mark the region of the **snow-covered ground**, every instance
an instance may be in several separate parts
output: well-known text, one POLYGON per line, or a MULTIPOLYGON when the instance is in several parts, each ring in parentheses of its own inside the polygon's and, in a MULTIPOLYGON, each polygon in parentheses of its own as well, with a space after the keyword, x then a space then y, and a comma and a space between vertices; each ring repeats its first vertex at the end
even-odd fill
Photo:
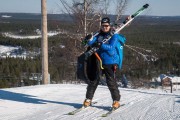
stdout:
MULTIPOLYGON (((2 58, 11 57, 18 58, 16 57, 25 58, 27 57, 27 53, 25 52, 19 55, 17 55, 13 53, 13 56, 12 53, 15 49, 16 50, 20 49, 20 46, 16 47, 8 46, 0 45, 0 57, 2 58)), ((17 35, 13 33, 9 32, 0 33, 5 37, 7 37, 17 39, 35 39, 40 38, 42 37, 41 32, 39 29, 34 30, 36 31, 37 35, 23 35, 25 36, 21 35, 17 35)), ((63 32, 57 31, 49 31, 48 33, 48 37, 54 36, 59 34, 63 32)), ((32 56, 29 57, 33 58, 32 56)), ((64 47, 66 46, 61 46, 64 47)), ((40 53, 35 53, 38 54, 40 53)))
POLYGON ((18 50, 19 48, 20 47, 16 47, 8 46, 0 45, 0 54, 10 52, 14 50, 18 50))
MULTIPOLYGON (((38 34, 39 35, 23 35, 25 36, 21 35, 17 35, 13 33, 9 32, 5 32, 1 34, 5 37, 7 37, 17 39, 34 39, 41 38, 42 35, 38 34)), ((49 31, 47 35, 48 35, 48 37, 54 36, 59 34, 62 32, 53 31, 49 31)))
POLYGON ((92 107, 88 108, 80 112, 75 115, 67 115, 67 113, 77 108, 81 107, 82 103, 84 99, 87 85, 85 84, 76 85, 68 84, 52 84, 48 85, 42 85, 23 87, 16 88, 0 89, 0 119, 3 120, 95 120, 99 119, 106 120, 180 120, 180 93, 172 94, 163 92, 162 90, 149 90, 131 89, 119 88, 121 92, 122 97, 121 98, 121 104, 126 104, 106 118, 99 117, 104 113, 105 113, 109 110, 112 103, 111 97, 108 88, 105 86, 98 86, 98 87, 93 100, 98 102, 92 107))
POLYGON ((5 15, 1 15, 2 18, 11 18, 13 16, 5 15))
POLYGON ((15 47, 11 46, 8 46, 0 45, 0 58, 5 58, 9 57, 14 58, 22 58, 26 59, 28 57, 33 59, 34 57, 39 55, 40 53, 40 51, 36 51, 30 52, 32 51, 27 51, 21 48, 23 47, 19 46, 15 47))

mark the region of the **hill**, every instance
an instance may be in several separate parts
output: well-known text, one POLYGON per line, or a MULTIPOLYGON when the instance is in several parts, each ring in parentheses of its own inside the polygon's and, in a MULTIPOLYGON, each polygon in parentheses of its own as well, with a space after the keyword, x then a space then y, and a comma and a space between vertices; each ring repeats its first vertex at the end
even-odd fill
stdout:
MULTIPOLYGON (((180 76, 180 49, 179 42, 180 36, 179 32, 180 28, 180 17, 178 16, 170 17, 166 16, 162 17, 158 16, 138 16, 134 21, 121 32, 127 39, 124 49, 124 55, 123 66, 121 71, 117 71, 117 79, 121 80, 122 74, 126 74, 127 77, 134 87, 144 86, 145 84, 150 83, 153 77, 157 77, 161 74, 170 74, 180 76)), ((77 63, 77 58, 84 52, 86 48, 81 45, 81 34, 77 32, 78 27, 76 26, 76 22, 72 22, 71 18, 65 15, 58 15, 52 14, 48 16, 48 31, 57 31, 61 33, 54 36, 48 38, 49 66, 49 71, 51 79, 51 83, 63 83, 63 81, 84 81, 84 79, 79 79, 76 73, 77 69, 81 67, 77 63)), ((41 49, 41 38, 31 39, 26 36, 37 36, 38 31, 40 31, 41 27, 41 14, 9 13, 0 13, 0 45, 18 47, 22 47, 23 49, 32 53, 38 53, 41 49), (10 35, 20 36, 19 39, 13 39, 15 38, 5 36, 5 33, 11 33, 10 35)), ((28 74, 41 73, 41 58, 40 54, 34 60, 28 59, 27 60, 8 58, 0 60, 1 63, 0 68, 0 88, 20 86, 21 81, 22 77, 25 85, 34 85, 38 82, 29 80, 28 77, 23 77, 28 74)), ((89 33, 97 31, 96 26, 87 32, 89 33)), ((124 20, 124 15, 121 20, 124 20)))
POLYGON ((101 114, 106 113, 110 108, 112 102, 108 88, 105 86, 99 86, 95 94, 94 99, 97 103, 93 105, 93 107, 88 108, 72 116, 66 114, 74 109, 81 107, 83 101, 85 96, 86 88, 85 84, 74 85, 70 84, 51 84, 49 85, 45 85, 24 87, 3 89, 0 89, 0 119, 3 120, 95 120, 99 119, 106 120, 163 120, 176 120, 180 119, 180 93, 174 94, 166 93, 161 90, 149 90, 127 89, 119 88, 121 92, 122 97, 121 98, 121 104, 126 104, 106 118, 100 118, 101 114))
MULTIPOLYGON (((140 16, 137 18, 135 19, 142 19, 140 20, 139 20, 141 24, 144 23, 150 23, 148 24, 153 23, 163 24, 172 23, 170 24, 174 23, 178 23, 176 22, 180 21, 180 16, 140 16)), ((41 22, 41 14, 33 13, 35 14, 31 13, 0 13, 0 20, 29 20, 40 20, 41 22)), ((48 14, 48 20, 55 20, 66 21, 73 22, 72 16, 71 18, 68 14, 48 14)), ((108 15, 112 20, 116 19, 115 17, 117 16, 113 15, 108 15)), ((129 16, 130 15, 123 15, 121 18, 123 21, 125 17, 129 16)))

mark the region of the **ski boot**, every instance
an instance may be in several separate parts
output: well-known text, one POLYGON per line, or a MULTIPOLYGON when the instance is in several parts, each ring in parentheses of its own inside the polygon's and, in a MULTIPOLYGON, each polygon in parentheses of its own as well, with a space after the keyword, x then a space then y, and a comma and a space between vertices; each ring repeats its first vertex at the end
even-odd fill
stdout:
POLYGON ((112 109, 117 109, 121 106, 120 105, 119 101, 114 101, 112 105, 112 109))
POLYGON ((92 100, 90 99, 85 99, 83 103, 84 108, 85 107, 87 107, 91 106, 91 104, 92 100))

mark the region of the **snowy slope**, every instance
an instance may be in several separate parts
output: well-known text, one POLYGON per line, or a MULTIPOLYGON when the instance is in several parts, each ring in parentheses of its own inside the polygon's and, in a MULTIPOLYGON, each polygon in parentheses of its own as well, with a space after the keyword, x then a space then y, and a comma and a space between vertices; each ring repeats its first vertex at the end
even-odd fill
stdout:
POLYGON ((67 113, 80 107, 85 97, 86 87, 87 85, 83 84, 79 85, 63 84, 53 84, 49 85, 45 85, 22 87, 16 88, 0 89, 0 120, 95 120, 99 119, 106 120, 163 120, 180 120, 180 93, 173 94, 167 93, 162 92, 164 91, 158 90, 160 91, 152 90, 154 91, 148 90, 141 90, 127 89, 119 88, 122 96, 121 100, 121 104, 126 104, 123 106, 108 117, 104 118, 98 117, 102 114, 107 112, 110 108, 112 102, 108 88, 105 86, 100 86, 99 85, 94 97, 94 101, 97 101, 97 104, 80 112, 73 116, 67 115, 67 113))
POLYGON ((10 52, 14 50, 20 49, 17 47, 8 46, 0 45, 0 54, 10 52))

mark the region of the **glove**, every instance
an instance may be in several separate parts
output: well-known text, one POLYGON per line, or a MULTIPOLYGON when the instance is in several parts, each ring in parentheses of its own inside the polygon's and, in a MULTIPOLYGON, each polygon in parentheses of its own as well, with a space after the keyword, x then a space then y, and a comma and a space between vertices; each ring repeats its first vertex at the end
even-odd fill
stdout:
POLYGON ((110 36, 113 36, 115 33, 117 28, 116 27, 112 27, 112 29, 110 31, 110 36))
POLYGON ((93 39, 93 34, 88 34, 84 39, 82 42, 83 45, 85 45, 90 41, 93 39))
POLYGON ((93 35, 92 34, 88 34, 85 38, 85 40, 89 41, 93 39, 93 35))

